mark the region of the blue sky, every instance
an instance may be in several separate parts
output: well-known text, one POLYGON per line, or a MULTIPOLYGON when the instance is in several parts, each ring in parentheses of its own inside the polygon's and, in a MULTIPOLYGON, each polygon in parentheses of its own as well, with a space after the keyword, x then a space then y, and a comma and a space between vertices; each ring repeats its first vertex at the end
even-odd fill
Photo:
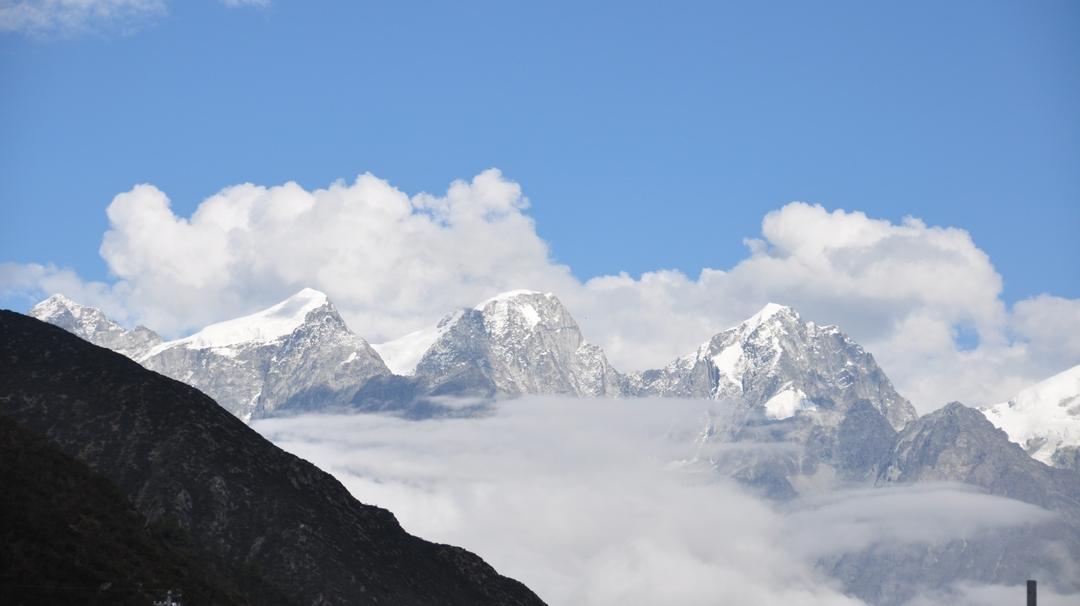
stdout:
POLYGON ((747 254, 741 239, 758 235, 763 214, 796 199, 897 221, 910 213, 930 224, 967 228, 1004 278, 1007 302, 1044 292, 1070 297, 1080 296, 1080 110, 1080 4, 1072 2, 759 3, 313 3, 278 0, 268 7, 229 8, 210 0, 168 3, 168 12, 133 27, 95 26, 94 31, 45 34, 0 33, 0 69, 5 87, 0 102, 0 261, 54 262, 95 280, 108 276, 97 250, 107 225, 104 209, 114 195, 146 181, 167 192, 178 215, 188 215, 203 198, 230 184, 298 182, 309 189, 369 171, 408 192, 443 192, 449 182, 495 166, 524 187, 539 233, 578 277, 676 267, 694 276, 702 267, 729 267, 747 254))

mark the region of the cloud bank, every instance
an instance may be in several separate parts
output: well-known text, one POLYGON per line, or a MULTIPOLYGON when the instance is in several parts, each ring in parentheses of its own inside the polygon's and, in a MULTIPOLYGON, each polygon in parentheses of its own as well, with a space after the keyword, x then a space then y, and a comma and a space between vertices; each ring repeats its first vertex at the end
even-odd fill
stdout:
POLYGON ((1005 400, 1021 388, 1080 362, 1080 301, 1044 295, 1019 302, 1009 310, 1001 298, 1002 280, 990 260, 963 229, 929 226, 914 217, 897 223, 796 201, 764 216, 760 236, 747 240, 747 257, 728 269, 705 268, 697 277, 671 270, 603 276, 580 282, 567 266, 556 263, 527 212, 529 201, 518 184, 491 168, 468 181, 454 181, 443 195, 407 194, 371 174, 311 191, 292 183, 271 187, 245 184, 227 188, 204 200, 190 217, 176 216, 165 193, 147 184, 116 196, 107 209, 110 225, 99 251, 117 280, 110 284, 84 283, 68 270, 44 265, 0 265, 0 294, 37 297, 59 291, 171 335, 267 306, 308 285, 327 292, 355 331, 376 344, 429 325, 456 307, 472 305, 500 291, 523 288, 556 292, 579 322, 587 338, 603 346, 616 368, 632 370, 661 366, 772 301, 795 306, 808 320, 837 324, 872 352, 897 386, 923 413, 956 399, 975 406, 1005 400))
POLYGON ((523 581, 549 603, 593 606, 675 604, 684 606, 726 603, 815 605, 859 605, 813 567, 817 558, 883 544, 932 544, 971 537, 988 529, 1040 523, 1052 514, 1033 506, 948 485, 828 493, 783 507, 755 498, 694 460, 698 446, 686 437, 701 431, 712 402, 677 400, 623 401, 544 398, 525 398, 501 404, 496 414, 485 418, 414 421, 379 415, 307 416, 257 421, 253 427, 277 445, 312 462, 337 477, 359 500, 390 508, 408 531, 431 540, 460 545, 479 554, 501 572, 523 581))

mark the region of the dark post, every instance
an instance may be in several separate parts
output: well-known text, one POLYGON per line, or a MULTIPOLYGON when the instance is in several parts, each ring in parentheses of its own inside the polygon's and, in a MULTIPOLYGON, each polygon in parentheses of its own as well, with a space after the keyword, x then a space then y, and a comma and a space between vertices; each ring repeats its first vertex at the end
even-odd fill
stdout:
POLYGON ((1037 582, 1034 580, 1027 580, 1027 606, 1037 606, 1037 582))

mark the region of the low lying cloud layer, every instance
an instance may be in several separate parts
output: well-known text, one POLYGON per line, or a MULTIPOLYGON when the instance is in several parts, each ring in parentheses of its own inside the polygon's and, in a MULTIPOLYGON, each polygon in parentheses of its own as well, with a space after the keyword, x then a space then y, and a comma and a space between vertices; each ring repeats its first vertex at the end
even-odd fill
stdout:
POLYGON ((690 437, 702 429, 711 403, 685 400, 628 401, 527 398, 501 404, 496 414, 487 418, 410 421, 379 415, 309 416, 257 421, 253 427, 273 442, 335 475, 359 500, 390 508, 408 531, 431 540, 460 545, 481 555, 501 572, 525 582, 551 604, 608 605, 784 604, 803 605, 848 605, 861 603, 844 595, 837 583, 813 568, 817 558, 883 544, 930 544, 971 537, 988 529, 1039 523, 1052 515, 1036 507, 947 485, 832 492, 782 507, 759 499, 694 461, 698 446, 690 437))
POLYGON ((747 240, 748 256, 729 269, 704 269, 696 278, 673 270, 603 276, 580 283, 566 266, 557 264, 527 213, 529 203, 520 186, 492 168, 469 181, 455 181, 443 195, 408 195, 370 174, 309 192, 293 182, 271 188, 247 184, 226 188, 202 202, 190 217, 176 216, 165 193, 147 184, 116 196, 107 209, 110 225, 99 250, 117 280, 109 284, 85 283, 69 271, 46 265, 0 264, 0 295, 38 297, 57 291, 171 335, 265 307, 307 286, 327 292, 355 331, 376 344, 431 324, 458 306, 470 306, 500 291, 523 288, 554 292, 565 302, 589 339, 604 347, 611 361, 623 371, 659 367, 748 316, 769 301, 791 305, 812 321, 838 324, 873 353, 900 390, 924 413, 955 399, 975 406, 1005 400, 1021 388, 1080 362, 1080 301, 1046 295, 1022 301, 1009 309, 1001 299, 1002 281, 989 258, 962 229, 930 226, 912 217, 897 224, 853 212, 794 202, 764 216, 760 237, 747 240))

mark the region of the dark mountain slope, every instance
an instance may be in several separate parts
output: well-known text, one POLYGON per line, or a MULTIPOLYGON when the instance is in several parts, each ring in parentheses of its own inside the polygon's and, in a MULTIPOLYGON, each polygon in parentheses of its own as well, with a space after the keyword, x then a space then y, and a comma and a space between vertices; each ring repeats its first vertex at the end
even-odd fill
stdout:
POLYGON ((390 512, 357 502, 338 481, 310 464, 275 447, 199 391, 145 369, 123 356, 80 340, 61 329, 10 311, 0 311, 0 412, 47 436, 54 444, 112 481, 150 523, 172 523, 189 533, 195 542, 236 566, 249 566, 296 604, 509 604, 542 604, 523 584, 501 576, 476 556, 458 548, 432 544, 405 533, 390 512))
POLYGON ((165 596, 167 590, 179 590, 190 603, 238 604, 271 603, 285 599, 259 580, 196 552, 187 534, 174 526, 148 525, 110 481, 91 471, 85 464, 63 453, 45 439, 25 429, 6 417, 0 417, 0 516, 0 603, 16 605, 47 604, 136 604, 142 606, 165 596))

